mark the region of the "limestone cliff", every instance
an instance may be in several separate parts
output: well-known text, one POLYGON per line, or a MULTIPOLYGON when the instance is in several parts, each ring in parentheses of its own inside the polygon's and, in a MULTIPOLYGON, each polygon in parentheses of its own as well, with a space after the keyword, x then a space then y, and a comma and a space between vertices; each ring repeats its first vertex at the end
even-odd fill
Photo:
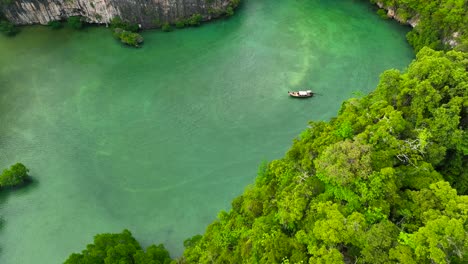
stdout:
POLYGON ((230 0, 15 0, 2 8, 2 12, 5 17, 13 23, 18 25, 35 24, 46 24, 50 21, 65 19, 70 16, 83 16, 87 22, 94 23, 108 23, 114 16, 119 16, 124 20, 140 24, 144 28, 149 28, 154 27, 155 22, 174 22, 179 19, 189 17, 194 14, 201 14, 207 20, 225 11, 230 4, 230 0))
POLYGON ((418 25, 419 21, 420 20, 419 15, 417 15, 409 19, 403 19, 397 12, 395 7, 390 6, 386 6, 381 2, 376 2, 377 6, 380 8, 387 10, 387 16, 390 18, 394 19, 403 24, 407 24, 414 28, 415 27, 418 25))
MULTIPOLYGON (((386 6, 383 2, 377 1, 376 3, 378 7, 383 9, 387 11, 387 16, 390 18, 394 19, 403 24, 407 24, 411 26, 413 28, 417 27, 420 22, 420 15, 417 13, 410 18, 408 19, 403 18, 398 12, 396 7, 392 6, 386 6)), ((457 31, 456 31, 441 37, 444 44, 450 46, 451 48, 455 48, 456 46, 460 45, 460 41, 461 33, 457 31)))

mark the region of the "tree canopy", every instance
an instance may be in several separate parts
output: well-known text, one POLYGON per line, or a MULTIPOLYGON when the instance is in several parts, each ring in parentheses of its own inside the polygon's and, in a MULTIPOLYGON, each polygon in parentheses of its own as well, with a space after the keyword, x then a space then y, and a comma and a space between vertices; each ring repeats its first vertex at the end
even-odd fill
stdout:
POLYGON ((285 157, 271 162, 260 169, 256 182, 232 202, 232 209, 228 212, 221 212, 217 220, 208 227, 205 234, 185 241, 186 249, 180 263, 466 263, 468 259, 468 195, 468 153, 466 128, 468 124, 468 54, 455 51, 444 52, 423 48, 405 72, 390 70, 383 73, 377 89, 365 97, 349 99, 343 103, 337 117, 327 122, 314 122, 297 138, 285 157))
MULTIPOLYGON (((408 40, 418 53, 415 59, 405 72, 390 69, 382 74, 376 90, 361 98, 352 98, 344 102, 337 116, 329 121, 310 122, 310 126, 296 139, 284 158, 261 165, 256 182, 247 188, 243 194, 232 201, 230 212, 220 211, 217 220, 207 227, 205 234, 192 237, 184 241, 185 251, 177 263, 432 263, 468 263, 468 137, 466 130, 468 123, 468 54, 459 51, 468 51, 468 6, 465 0, 443 0, 431 1, 409 0, 370 0, 395 9, 401 21, 418 20, 417 26, 408 34, 408 40), (451 41, 457 43, 456 51, 437 51, 451 48, 451 41)), ((149 247, 145 253, 127 230, 120 234, 105 234, 96 236, 95 242, 80 254, 72 254, 66 263, 153 263, 155 255, 169 256, 161 245, 153 256, 149 247)), ((157 263, 171 260, 163 256, 157 263)))
POLYGON ((30 171, 21 163, 17 163, 13 165, 8 169, 5 169, 0 176, 0 187, 12 187, 20 185, 26 182, 29 177, 28 172, 30 171))
POLYGON ((413 47, 418 51, 425 46, 435 49, 441 49, 450 48, 449 42, 452 40, 458 42, 458 48, 468 53, 468 5, 466 0, 438 0, 432 1, 410 0, 370 0, 374 3, 382 3, 384 6, 394 8, 400 20, 405 21, 409 19, 414 19, 418 21, 417 25, 414 30, 408 33, 408 40, 413 47))
POLYGON ((86 249, 79 253, 71 254, 68 259, 63 263, 68 264, 169 264, 172 260, 168 252, 162 244, 158 245, 151 245, 144 251, 129 230, 123 230, 123 232, 114 234, 109 233, 99 234, 94 237, 94 243, 87 245, 86 249))

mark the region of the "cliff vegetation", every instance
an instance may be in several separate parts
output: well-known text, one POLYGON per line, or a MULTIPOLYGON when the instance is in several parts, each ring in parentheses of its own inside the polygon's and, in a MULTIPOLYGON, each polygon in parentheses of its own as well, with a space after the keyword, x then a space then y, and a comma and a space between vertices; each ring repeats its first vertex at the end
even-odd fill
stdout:
POLYGON ((26 166, 21 163, 17 163, 13 165, 8 169, 5 169, 0 175, 0 188, 6 188, 19 186, 24 184, 29 180, 29 176, 28 174, 29 170, 26 167, 26 166))
POLYGON ((234 13, 234 9, 239 5, 240 0, 172 0, 168 1, 156 0, 149 1, 143 0, 128 1, 124 0, 91 1, 87 0, 0 0, 0 12, 1 20, 8 21, 13 25, 23 25, 38 24, 47 25, 56 21, 64 21, 71 17, 80 17, 82 22, 93 24, 110 24, 115 17, 119 17, 125 22, 139 25, 139 28, 145 29, 152 28, 159 28, 166 23, 173 25, 181 21, 190 22, 186 24, 193 25, 193 20, 197 24, 203 21, 208 21, 216 18, 230 16, 234 13))
POLYGON ((87 245, 86 249, 79 253, 72 254, 64 263, 67 264, 80 264, 84 263, 103 264, 127 263, 138 264, 169 264, 172 260, 169 255, 169 253, 162 244, 149 246, 146 250, 143 250, 139 243, 135 240, 130 231, 125 230, 121 233, 113 234, 108 233, 96 235, 92 244, 87 245))
MULTIPOLYGON (((467 49, 467 5, 465 1, 449 0, 432 1, 400 0, 380 1, 386 7, 393 7, 403 21, 417 17, 417 26, 408 35, 408 39, 418 52, 416 58, 404 72, 389 70, 382 74, 377 89, 366 96, 345 101, 336 117, 327 122, 310 122, 309 127, 300 134, 284 157, 260 166, 255 183, 247 188, 243 194, 232 201, 232 209, 220 212, 217 220, 208 226, 205 234, 192 237, 184 242, 186 249, 181 259, 171 260, 163 245, 153 245, 144 250, 127 229, 120 234, 100 234, 80 253, 72 254, 64 263, 250 263, 468 263, 468 134, 468 53, 461 52, 467 49), (459 50, 437 51, 454 47, 459 50)), ((27 168, 16 164, 0 176, 1 187, 21 184, 27 175, 27 168)), ((114 28, 118 38, 131 45, 139 41, 133 33, 134 25, 122 23, 114 28)), ((175 21, 159 23, 167 32, 175 26, 197 25, 201 19, 194 14, 175 21)), ((0 25, 0 30, 7 33, 11 24, 0 25)))
POLYGON ((376 90, 367 96, 345 100, 337 117, 328 122, 313 122, 296 140, 284 158, 270 162, 260 168, 255 184, 247 188, 243 195, 233 200, 231 211, 219 213, 218 220, 209 225, 204 236, 196 236, 185 242, 186 250, 180 263, 466 263, 468 259, 468 236, 467 232, 468 206, 468 137, 466 131, 468 123, 468 54, 454 51, 444 52, 423 48, 405 73, 394 70, 385 71, 376 90))
POLYGON ((409 42, 417 51, 426 46, 435 49, 449 49, 455 47, 459 50, 468 52, 468 3, 464 0, 443 0, 433 1, 409 0, 370 0, 374 3, 389 10, 388 15, 393 17, 403 23, 407 23, 411 20, 415 28, 407 36, 409 42))
MULTIPOLYGON (((310 122, 309 127, 302 132, 284 158, 261 165, 254 185, 248 187, 242 195, 233 200, 231 211, 219 213, 218 220, 209 225, 205 234, 192 237, 184 242, 186 249, 182 257, 174 262, 185 263, 466 263, 468 256, 468 155, 468 137, 466 130, 468 123, 468 54, 456 51, 435 51, 425 46, 417 55, 406 71, 388 70, 382 74, 376 90, 361 98, 353 98, 344 102, 337 116, 328 122, 310 122)), ((104 261, 106 255, 128 256, 127 248, 110 246, 106 254, 100 254, 101 263, 118 263, 104 261)))
POLYGON ((468 123, 468 54, 461 51, 466 51, 468 7, 465 1, 393 1, 379 1, 381 6, 394 11, 400 21, 405 23, 412 19, 416 26, 408 35, 408 40, 419 53, 405 72, 390 69, 382 74, 377 89, 365 97, 346 100, 336 117, 327 122, 311 122, 306 130, 297 138, 285 157, 261 166, 255 184, 248 187, 242 195, 233 200, 231 211, 219 213, 218 220, 209 225, 205 234, 195 236, 184 242, 186 249, 180 263, 468 263, 468 137, 466 130, 468 123), (454 48, 459 51, 434 51, 454 48))

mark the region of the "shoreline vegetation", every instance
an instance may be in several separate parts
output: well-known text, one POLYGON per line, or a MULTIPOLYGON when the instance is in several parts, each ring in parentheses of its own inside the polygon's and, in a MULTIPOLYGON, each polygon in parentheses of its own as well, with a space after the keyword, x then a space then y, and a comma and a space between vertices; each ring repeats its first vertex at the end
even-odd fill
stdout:
MULTIPOLYGON (((404 72, 392 69, 384 72, 376 89, 366 96, 346 100, 335 118, 329 121, 310 122, 309 127, 300 134, 284 157, 260 166, 255 183, 247 187, 244 193, 232 201, 232 208, 227 212, 221 210, 217 220, 207 227, 205 234, 195 236, 184 241, 185 251, 180 258, 171 260, 163 245, 152 245, 144 251, 127 229, 120 234, 101 234, 80 254, 72 253, 65 263, 294 263, 466 263, 468 259, 468 133, 468 52, 467 31, 468 7, 463 0, 443 0, 433 4, 421 0, 405 1, 380 1, 381 4, 395 8, 402 18, 419 17, 419 23, 408 35, 408 40, 418 53, 415 59, 404 72), (453 51, 447 41, 456 34, 457 44, 453 51)), ((16 164, 0 177, 7 186, 21 182, 19 175, 27 175, 26 167, 16 164)), ((127 45, 139 44, 129 25, 122 24, 116 36, 127 45)), ((8 34, 14 30, 7 24, 0 24, 2 31, 8 34)), ((161 24, 161 29, 168 32, 176 25, 161 24)))
MULTIPOLYGON (((407 40, 416 52, 425 46, 438 50, 447 50, 454 49, 460 51, 468 52, 468 14, 464 0, 443 0, 436 4, 428 4, 423 1, 381 0, 369 0, 376 8, 376 13, 384 19, 393 19, 403 24, 409 24, 414 28, 407 35, 407 40)), ((229 4, 225 10, 209 10, 208 12, 212 18, 207 20, 200 14, 194 14, 189 17, 179 19, 171 23, 154 20, 152 29, 157 29, 167 32, 187 27, 195 27, 200 26, 202 22, 206 22, 215 19, 231 17, 241 2, 240 0, 230 0, 229 4)), ((141 26, 137 23, 132 23, 128 21, 124 21, 118 16, 112 19, 109 24, 112 31, 113 36, 124 44, 135 47, 140 47, 144 40, 140 34, 141 26), (125 27, 115 27, 116 22, 125 24, 125 27)), ((63 20, 51 21, 46 25, 53 29, 61 29, 65 24, 75 29, 80 29, 87 24, 84 18, 79 16, 73 16, 63 20)), ((20 29, 9 21, 0 13, 0 32, 8 36, 13 36, 19 33, 20 29)), ((14 0, 2 1, 0 5, 10 4, 14 0)))
POLYGON ((465 263, 468 259, 468 234, 467 230, 468 210, 468 145, 468 55, 466 45, 466 27, 461 21, 466 20, 468 11, 466 6, 454 11, 446 8, 463 2, 446 0, 428 7, 423 1, 402 2, 392 1, 399 13, 408 12, 408 17, 419 15, 419 25, 408 34, 408 40, 418 53, 405 72, 392 69, 384 72, 376 89, 367 96, 345 100, 336 117, 327 122, 312 122, 294 142, 284 158, 261 165, 255 183, 248 187, 242 195, 234 199, 230 211, 221 211, 216 221, 209 225, 203 235, 197 235, 184 241, 184 254, 171 263, 384 263, 465 263), (458 43, 454 50, 445 42, 449 32, 459 32, 458 43))
MULTIPOLYGON (((11 191, 15 191, 20 188, 22 188, 32 182, 32 180, 29 174, 29 170, 24 164, 20 163, 16 163, 8 168, 3 170, 0 176, 0 193, 7 194, 11 191)), ((3 227, 4 221, 3 217, 0 214, 0 229, 3 227)))
MULTIPOLYGON (((164 32, 170 32, 176 29, 180 29, 188 27, 199 27, 203 22, 207 22, 213 19, 218 19, 227 18, 233 16, 235 10, 240 4, 240 0, 230 0, 226 10, 209 10, 209 14, 214 17, 211 19, 205 19, 201 14, 197 13, 185 18, 181 18, 171 23, 167 22, 162 22, 158 20, 153 21, 153 29, 158 29, 164 32)), ((144 42, 144 38, 138 33, 142 31, 140 24, 122 20, 123 19, 117 16, 110 21, 109 26, 114 37, 122 43, 126 45, 138 48, 144 42)), ((87 24, 85 18, 78 16, 72 16, 64 20, 59 20, 51 21, 46 25, 55 31, 66 26, 74 29, 79 30, 88 25, 93 25, 91 24, 87 24)), ((13 36, 20 32, 20 29, 9 21, 0 13, 0 32, 7 36, 13 36)), ((213 0, 205 0, 209 2, 213 0)))
POLYGON ((416 52, 424 47, 428 47, 439 50, 448 50, 453 49, 461 51, 468 52, 468 13, 466 1, 462 0, 445 0, 428 3, 427 1, 415 0, 410 1, 396 0, 369 0, 378 7, 377 13, 384 19, 392 18, 403 24, 410 24, 414 29, 407 34, 407 39, 411 46, 413 46, 416 52))
POLYGON ((93 244, 88 244, 86 249, 79 253, 72 254, 63 264, 92 263, 123 263, 146 264, 170 264, 172 261, 168 252, 165 248, 163 244, 149 246, 145 251, 132 235, 130 231, 125 229, 122 233, 112 234, 108 233, 95 235, 93 244))
MULTIPOLYGON (((464 0, 445 0, 432 4, 417 0, 412 1, 392 0, 369 0, 376 8, 376 13, 384 19, 393 19, 403 24, 409 24, 414 28, 407 35, 407 40, 416 52, 425 46, 438 50, 447 50, 454 49, 460 51, 468 52, 468 14, 464 0)), ((187 27, 199 26, 203 22, 207 22, 201 14, 194 14, 191 16, 174 21, 171 23, 154 20, 152 28, 161 30, 164 32, 170 32, 176 29, 187 27)), ((144 39, 139 33, 141 30, 139 24, 131 23, 127 21, 122 22, 138 26, 130 30, 123 28, 116 33, 114 28, 111 23, 112 34, 124 44, 135 47, 140 47, 144 39)), ((53 29, 63 28, 64 24, 69 25, 73 28, 79 29, 87 25, 83 17, 73 16, 65 20, 55 21, 50 21, 47 25, 53 29), (71 25, 71 21, 82 25, 78 27, 71 25)), ((230 3, 225 10, 209 10, 208 12, 214 19, 231 17, 235 10, 240 4, 241 0, 230 0, 230 3)), ((0 32, 5 35, 9 36, 13 36, 20 32, 20 28, 8 21, 0 12, 0 32)), ((0 6, 10 4, 15 0, 0 0, 0 6)), ((111 20, 117 19, 122 21, 119 17, 115 17, 111 20)), ((209 2, 213 0, 204 0, 209 2)))
POLYGON ((310 122, 284 157, 261 166, 255 183, 248 187, 243 194, 233 200, 231 210, 218 213, 218 219, 207 227, 205 234, 193 237, 184 243, 185 251, 176 263, 429 263, 465 263, 468 259, 468 235, 467 231, 468 209, 468 136, 466 132, 468 125, 468 54, 456 51, 436 51, 426 47, 421 49, 406 71, 388 70, 382 74, 376 90, 361 98, 352 98, 344 102, 337 116, 329 121, 310 122))
MULTIPOLYGON (((233 200, 229 211, 220 211, 217 220, 210 224, 203 235, 197 235, 184 241, 185 250, 182 257, 171 260, 158 261, 158 257, 139 262, 135 255, 144 253, 140 247, 129 247, 125 240, 106 244, 106 251, 90 245, 81 253, 71 255, 65 264, 94 263, 155 263, 283 263, 415 263, 465 263, 468 258, 468 235, 467 231, 468 209, 468 133, 468 53, 453 51, 438 51, 425 47, 418 52, 415 59, 404 72, 389 70, 384 72, 376 89, 367 96, 345 100, 337 116, 329 121, 310 122, 309 127, 300 134, 284 157, 260 166, 255 183, 247 187, 244 193, 233 200)), ((167 256, 160 244, 161 255, 167 256)))
POLYGON ((13 165, 8 169, 4 169, 2 173, 0 175, 0 189, 15 188, 23 186, 31 180, 29 175, 28 174, 29 170, 24 164, 20 163, 17 163, 13 165))

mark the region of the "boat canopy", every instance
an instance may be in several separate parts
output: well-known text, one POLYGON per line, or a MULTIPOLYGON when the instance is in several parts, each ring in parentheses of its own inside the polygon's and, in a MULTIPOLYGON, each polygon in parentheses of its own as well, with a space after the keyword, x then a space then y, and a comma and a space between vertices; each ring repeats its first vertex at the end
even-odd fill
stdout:
POLYGON ((299 91, 299 95, 308 95, 308 92, 306 91, 299 91))

